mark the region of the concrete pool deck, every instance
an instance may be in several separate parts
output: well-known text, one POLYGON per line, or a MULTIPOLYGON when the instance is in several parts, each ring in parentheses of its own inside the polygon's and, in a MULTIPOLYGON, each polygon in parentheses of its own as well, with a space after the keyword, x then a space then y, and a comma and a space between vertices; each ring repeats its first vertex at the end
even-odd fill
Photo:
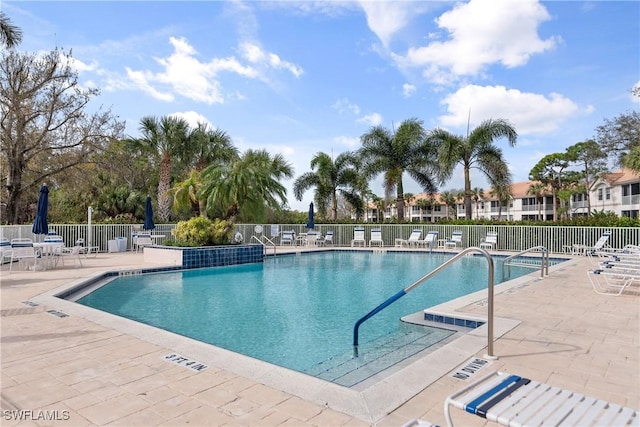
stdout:
MULTIPOLYGON (((199 346, 181 344, 186 339, 169 337, 152 328, 142 326, 128 329, 132 324, 112 319, 112 324, 88 315, 81 309, 68 310, 68 306, 43 297, 62 286, 107 271, 145 268, 142 254, 128 253, 103 253, 83 261, 83 268, 67 266, 45 271, 15 271, 9 275, 8 265, 2 266, 0 290, 1 302, 1 393, 2 425, 111 425, 134 426, 171 425, 334 426, 401 425, 414 417, 445 425, 443 404, 447 395, 465 386, 466 382, 450 376, 454 369, 439 373, 432 379, 418 377, 404 378, 404 385, 395 384, 379 391, 381 395, 353 403, 372 407, 345 412, 320 403, 318 398, 306 399, 298 396, 315 396, 325 386, 319 380, 299 381, 300 375, 292 375, 300 392, 285 392, 271 384, 288 380, 280 377, 282 371, 265 372, 248 358, 228 353, 207 361, 207 350, 199 346), (168 361, 164 358, 173 352, 208 365, 206 370, 198 371, 168 361), (388 411, 375 408, 377 399, 392 401, 395 395, 405 396, 388 411), (247 375, 218 366, 236 360, 245 364, 247 375), (54 301, 46 305, 29 306, 26 301, 54 301), (70 316, 60 317, 47 310, 57 310, 70 316), (46 416, 58 419, 45 421, 46 416)), ((594 293, 585 273, 594 267, 587 258, 577 257, 552 269, 550 276, 541 280, 538 273, 530 275, 513 286, 496 290, 495 316, 511 324, 495 335, 494 352, 499 358, 480 370, 478 375, 496 368, 634 408, 640 408, 640 295, 630 293, 615 298, 594 293)), ((456 302, 458 312, 471 316, 487 316, 483 297, 456 302)), ((452 416, 459 425, 479 426, 485 424, 481 419, 456 411, 452 416)), ((469 353, 466 359, 486 354, 486 337, 483 345, 469 353)))

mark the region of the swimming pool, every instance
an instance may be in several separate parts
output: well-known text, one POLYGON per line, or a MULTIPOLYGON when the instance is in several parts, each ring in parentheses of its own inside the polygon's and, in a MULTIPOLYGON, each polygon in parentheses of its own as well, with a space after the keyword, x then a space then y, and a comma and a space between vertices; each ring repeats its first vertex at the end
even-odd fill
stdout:
MULTIPOLYGON (((271 257, 263 263, 121 277, 79 299, 78 303, 173 332, 284 367, 322 377, 326 371, 353 359, 352 333, 355 322, 373 308, 401 289, 412 283, 450 258, 451 254, 352 252, 347 251, 329 251, 313 254, 271 257)), ((400 322, 399 318, 429 307, 487 287, 487 263, 483 257, 470 256, 464 258, 376 315, 360 328, 361 360, 385 347, 394 336, 420 349, 447 338, 452 332, 441 328, 423 328, 419 331, 400 322)), ((529 269, 511 269, 512 277, 529 273, 529 269)), ((502 277, 497 262, 495 278, 502 277)))

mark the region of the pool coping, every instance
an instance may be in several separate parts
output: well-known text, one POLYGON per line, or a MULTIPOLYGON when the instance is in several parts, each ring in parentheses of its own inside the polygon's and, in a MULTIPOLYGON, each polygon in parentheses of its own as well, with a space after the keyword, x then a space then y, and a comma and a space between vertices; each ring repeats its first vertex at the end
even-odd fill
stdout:
MULTIPOLYGON (((416 361, 362 390, 351 389, 322 380, 189 338, 62 299, 57 296, 73 288, 77 288, 89 281, 98 281, 110 272, 104 271, 63 285, 34 297, 30 301, 53 308, 59 312, 79 317, 106 327, 160 346, 210 366, 226 370, 307 400, 373 423, 379 420, 427 387, 464 363, 487 346, 487 325, 480 326, 435 350, 418 357, 416 361)), ((461 313, 461 309, 472 304, 481 305, 486 304, 486 291, 482 290, 426 309, 431 313, 464 318, 486 322, 486 316, 477 316, 461 313)), ((495 289, 495 293, 514 292, 539 280, 539 272, 533 272, 501 284, 495 289)), ((496 317, 494 324, 494 341, 520 324, 517 320, 496 317)), ((550 266, 550 272, 566 263, 550 266)))

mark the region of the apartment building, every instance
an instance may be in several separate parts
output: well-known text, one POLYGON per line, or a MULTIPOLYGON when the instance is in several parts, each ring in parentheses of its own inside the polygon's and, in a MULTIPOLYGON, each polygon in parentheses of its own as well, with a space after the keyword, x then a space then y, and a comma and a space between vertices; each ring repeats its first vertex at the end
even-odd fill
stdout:
MULTIPOLYGON (((624 169, 608 174, 598 179, 591 189, 588 202, 586 194, 573 195, 568 207, 568 217, 585 216, 589 214, 589 203, 591 212, 595 211, 612 212, 621 217, 639 218, 640 208, 640 175, 628 169, 624 169)), ((490 196, 490 190, 485 191, 485 197, 477 201, 472 201, 472 219, 507 220, 511 221, 530 220, 552 221, 554 217, 554 197, 550 191, 539 195, 532 194, 531 188, 535 181, 525 181, 512 184, 512 198, 507 206, 501 205, 496 198, 490 196)), ((460 199, 454 208, 447 208, 439 193, 432 196, 422 193, 413 197, 405 206, 405 218, 413 222, 437 222, 444 218, 465 218, 464 203, 460 199)), ((378 222, 381 214, 387 219, 398 217, 395 204, 390 204, 380 213, 374 204, 370 204, 363 219, 367 222, 378 222)))

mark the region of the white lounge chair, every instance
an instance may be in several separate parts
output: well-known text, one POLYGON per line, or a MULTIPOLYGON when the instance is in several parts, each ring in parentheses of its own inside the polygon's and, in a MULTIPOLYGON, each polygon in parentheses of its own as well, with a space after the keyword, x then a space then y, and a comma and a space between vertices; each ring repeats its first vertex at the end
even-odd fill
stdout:
POLYGON ((411 246, 415 245, 418 246, 421 237, 422 231, 419 229, 413 229, 408 239, 396 239, 396 246, 411 246))
POLYGON ((362 227, 358 227, 354 228, 354 236, 351 242, 351 247, 353 247, 357 245, 358 244, 362 244, 363 247, 366 246, 365 233, 365 229, 362 227))
POLYGON ((497 243, 498 233, 496 232, 487 232, 486 237, 481 240, 480 244, 480 248, 483 249, 488 249, 492 250, 497 243))
POLYGON ((540 425, 551 426, 615 426, 638 425, 639 415, 638 410, 622 406, 539 382, 508 373, 494 371, 447 397, 444 405, 445 415, 448 426, 454 426, 450 411, 451 407, 459 409, 504 426, 536 426, 540 425))
POLYGON ((280 245, 288 245, 293 246, 295 241, 295 232, 293 231, 282 231, 280 242, 280 245))
POLYGON ((12 249, 10 240, 6 238, 1 238, 0 241, 0 264, 4 264, 6 260, 7 261, 11 262, 12 249))
POLYGON ((445 242, 445 248, 455 248, 459 245, 458 244, 462 245, 462 238, 463 234, 462 231, 455 231, 452 233, 452 237, 445 242))
POLYGON ((429 249, 433 249, 437 243, 438 231, 429 231, 426 235, 424 239, 418 242, 417 243, 418 247, 423 245, 429 249))
POLYGON ((608 295, 619 296, 633 285, 640 285, 640 263, 632 262, 613 262, 603 263, 602 268, 588 271, 587 274, 590 281, 595 292, 602 295, 608 295))
POLYGON ((582 244, 572 244, 572 254, 587 255, 594 253, 594 252, 603 250, 605 248, 610 248, 607 242, 611 235, 611 231, 605 231, 602 235, 598 240, 593 246, 582 244))
POLYGON ((382 238, 382 230, 380 229, 372 229, 370 233, 370 234, 369 246, 378 245, 376 246, 384 247, 384 242, 382 238))

